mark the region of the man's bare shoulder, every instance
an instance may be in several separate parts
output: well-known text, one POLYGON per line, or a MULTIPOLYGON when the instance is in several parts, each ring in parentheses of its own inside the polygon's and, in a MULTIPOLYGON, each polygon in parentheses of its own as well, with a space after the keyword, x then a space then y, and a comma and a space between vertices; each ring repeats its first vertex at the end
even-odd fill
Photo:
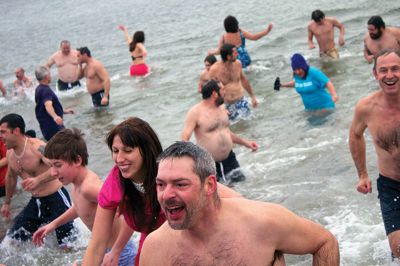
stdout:
POLYGON ((308 26, 308 29, 313 30, 316 26, 316 25, 315 21, 311 20, 308 22, 307 28, 308 26))
POLYGON ((378 92, 374 92, 362 98, 357 102, 356 106, 356 110, 359 112, 366 114, 374 109, 372 108, 377 105, 380 101, 382 97, 382 92, 380 91, 376 91, 378 92))
POLYGON ((39 139, 35 138, 28 138, 28 141, 31 147, 32 147, 32 152, 33 150, 35 154, 41 157, 42 157, 44 153, 44 149, 46 145, 47 144, 43 141, 39 139))
POLYGON ((393 35, 398 39, 400 38, 400 28, 396 27, 387 27, 385 31, 386 31, 393 35))

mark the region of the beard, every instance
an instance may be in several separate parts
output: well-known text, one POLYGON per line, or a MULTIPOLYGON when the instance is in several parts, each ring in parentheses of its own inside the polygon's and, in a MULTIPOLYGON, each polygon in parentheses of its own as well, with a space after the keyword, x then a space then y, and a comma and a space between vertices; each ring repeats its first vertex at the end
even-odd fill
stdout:
POLYGON ((217 99, 215 100, 215 104, 218 108, 220 106, 224 103, 224 98, 223 97, 219 95, 217 99))
POLYGON ((371 38, 371 39, 375 40, 379 39, 382 35, 382 31, 381 29, 377 29, 377 33, 371 33, 369 34, 371 38))

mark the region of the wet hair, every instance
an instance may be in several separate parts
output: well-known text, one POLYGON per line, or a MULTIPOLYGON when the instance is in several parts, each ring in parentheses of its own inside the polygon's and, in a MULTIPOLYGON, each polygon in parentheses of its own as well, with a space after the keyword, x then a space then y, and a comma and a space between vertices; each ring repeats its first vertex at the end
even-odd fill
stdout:
POLYGON ((201 90, 202 98, 203 99, 209 99, 214 91, 218 93, 219 95, 220 88, 216 80, 211 79, 203 85, 201 90))
POLYGON ((48 142, 45 147, 44 156, 50 159, 62 160, 68 162, 69 164, 78 162, 80 157, 82 166, 86 166, 88 163, 88 157, 89 157, 86 144, 83 138, 83 133, 79 129, 73 128, 71 129, 64 129, 56 133, 48 142))
POLYGON ((377 29, 383 29, 381 28, 385 29, 385 23, 382 18, 381 16, 373 16, 368 20, 367 25, 372 25, 377 29))
POLYGON ((226 32, 229 33, 235 33, 239 31, 239 23, 237 19, 233 16, 230 15, 226 17, 224 21, 224 27, 226 32))
POLYGON ((41 81, 49 75, 50 73, 49 69, 45 66, 38 66, 35 70, 35 75, 36 79, 40 82, 41 81))
POLYGON ((31 129, 29 131, 28 129, 25 133, 25 135, 31 138, 36 138, 36 134, 35 130, 31 129))
POLYGON ((123 145, 132 148, 137 147, 143 160, 143 164, 140 171, 145 174, 143 183, 145 191, 144 198, 141 194, 128 179, 123 178, 119 172, 120 183, 122 187, 123 195, 120 207, 127 210, 128 214, 134 219, 135 223, 140 231, 149 233, 155 230, 161 209, 157 199, 155 178, 158 170, 157 157, 162 151, 162 147, 157 135, 147 122, 137 117, 132 117, 122 122, 113 128, 108 134, 106 140, 108 147, 112 150, 113 143, 116 136, 120 138, 123 145), (151 216, 145 216, 146 206, 150 206, 151 212, 151 216))
POLYGON ((70 42, 67 40, 63 40, 60 42, 60 46, 61 48, 63 44, 70 45, 70 42))
POLYGON ((145 36, 143 31, 136 31, 133 36, 132 41, 129 45, 129 51, 132 52, 135 50, 137 42, 138 43, 144 43, 145 39, 145 36))
POLYGON ((314 10, 311 15, 312 20, 315 20, 313 21, 318 22, 322 21, 325 17, 325 16, 324 12, 318 9, 316 10, 314 10))
POLYGON ((87 48, 89 47, 79 47, 81 48, 77 48, 77 49, 81 55, 84 55, 85 54, 89 57, 91 57, 91 53, 89 49, 87 48))
POLYGON ((7 128, 14 130, 15 128, 19 128, 21 133, 24 134, 25 134, 25 123, 23 118, 19 115, 14 113, 10 113, 1 118, 0 123, 0 125, 4 123, 7 123, 7 128))
POLYGON ((221 48, 220 49, 220 54, 223 61, 224 62, 226 62, 228 60, 228 56, 233 54, 233 48, 235 48, 236 47, 232 44, 223 44, 221 48))
POLYGON ((385 49, 379 52, 379 53, 375 55, 374 59, 374 63, 373 70, 376 71, 377 63, 378 58, 384 56, 386 56, 392 53, 396 54, 400 59, 400 50, 396 49, 385 49))
POLYGON ((217 62, 217 58, 213 55, 207 55, 204 60, 204 62, 207 62, 211 64, 209 65, 212 65, 217 62))
POLYGON ((210 153, 204 149, 198 146, 191 142, 181 141, 177 141, 162 152, 157 159, 158 163, 164 160, 177 158, 190 157, 193 161, 193 172, 199 177, 202 184, 204 184, 205 179, 211 175, 216 175, 216 171, 215 162, 210 153))

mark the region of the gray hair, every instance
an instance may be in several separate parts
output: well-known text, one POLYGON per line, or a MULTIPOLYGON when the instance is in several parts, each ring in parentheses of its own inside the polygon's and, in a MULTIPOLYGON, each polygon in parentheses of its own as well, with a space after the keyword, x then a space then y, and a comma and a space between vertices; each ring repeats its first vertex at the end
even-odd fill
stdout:
POLYGON ((70 45, 70 42, 67 40, 62 40, 60 43, 60 48, 63 44, 70 45))
POLYGON ((38 66, 35 70, 35 74, 36 78, 39 82, 43 80, 46 76, 50 74, 50 73, 49 69, 45 66, 38 66))
POLYGON ((193 168, 193 172, 200 177, 201 184, 203 184, 206 178, 211 175, 216 175, 216 171, 215 162, 212 157, 210 153, 202 148, 190 142, 181 141, 177 141, 162 152, 158 157, 157 162, 160 162, 167 159, 174 158, 190 157, 194 162, 193 168))

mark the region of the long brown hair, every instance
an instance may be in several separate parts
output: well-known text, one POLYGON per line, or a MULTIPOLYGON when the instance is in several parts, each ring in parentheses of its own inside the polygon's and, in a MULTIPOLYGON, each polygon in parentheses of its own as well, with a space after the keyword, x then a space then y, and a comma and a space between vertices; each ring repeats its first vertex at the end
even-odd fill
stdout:
POLYGON ((123 197, 119 206, 126 211, 134 220, 135 224, 140 231, 149 233, 155 229, 159 216, 160 210, 160 206, 157 200, 156 187, 155 181, 158 169, 158 165, 156 160, 158 155, 162 152, 162 147, 157 135, 147 122, 137 117, 132 117, 122 122, 113 128, 107 136, 107 143, 111 151, 115 136, 119 136, 124 145, 133 148, 138 147, 143 160, 141 172, 144 173, 144 180, 143 184, 145 189, 144 197, 134 186, 128 179, 122 177, 119 171, 119 177, 123 193, 123 197), (146 206, 151 207, 151 216, 145 216, 146 206))

